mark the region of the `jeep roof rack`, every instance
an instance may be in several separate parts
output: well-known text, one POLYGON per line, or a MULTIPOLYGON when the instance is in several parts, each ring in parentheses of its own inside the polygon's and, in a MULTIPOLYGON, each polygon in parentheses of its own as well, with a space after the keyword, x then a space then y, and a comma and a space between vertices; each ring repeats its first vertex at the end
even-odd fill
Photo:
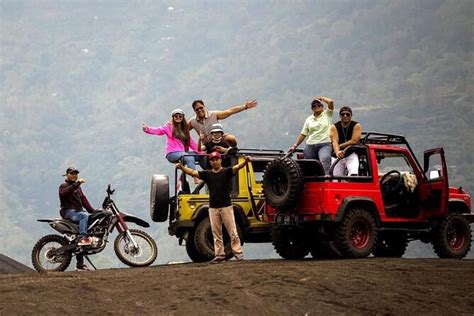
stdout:
POLYGON ((401 144, 409 146, 409 145, 404 136, 400 135, 382 133, 374 132, 362 132, 362 134, 360 142, 362 144, 384 144, 397 145, 401 145, 401 144))
POLYGON ((243 155, 262 156, 281 156, 287 154, 282 150, 262 149, 252 149, 246 148, 244 149, 240 149, 238 150, 238 154, 243 155))

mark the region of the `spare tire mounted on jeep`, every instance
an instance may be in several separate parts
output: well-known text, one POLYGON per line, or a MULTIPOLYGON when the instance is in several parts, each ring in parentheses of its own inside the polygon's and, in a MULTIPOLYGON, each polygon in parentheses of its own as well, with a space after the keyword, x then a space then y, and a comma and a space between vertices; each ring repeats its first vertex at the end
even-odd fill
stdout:
POLYGON ((274 160, 268 163, 264 171, 263 180, 263 189, 266 200, 272 207, 282 210, 290 209, 295 207, 299 201, 303 186, 303 174, 301 169, 297 162, 287 157, 283 157, 274 160))
POLYGON ((163 222, 168 219, 169 207, 169 179, 167 175, 153 174, 151 183, 150 202, 150 214, 153 221, 158 222, 163 222))

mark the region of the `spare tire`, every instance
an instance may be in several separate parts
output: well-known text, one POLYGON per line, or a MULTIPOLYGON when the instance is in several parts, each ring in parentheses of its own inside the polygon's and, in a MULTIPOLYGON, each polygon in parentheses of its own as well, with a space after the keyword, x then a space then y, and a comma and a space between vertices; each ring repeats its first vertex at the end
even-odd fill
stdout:
POLYGON ((150 204, 150 214, 153 221, 158 222, 163 222, 167 220, 169 212, 169 179, 167 175, 154 174, 151 181, 150 204))
POLYGON ((283 157, 274 160, 268 163, 264 171, 263 178, 263 189, 266 200, 271 206, 280 210, 285 210, 293 208, 298 204, 303 187, 303 174, 301 168, 297 162, 287 157, 283 157))

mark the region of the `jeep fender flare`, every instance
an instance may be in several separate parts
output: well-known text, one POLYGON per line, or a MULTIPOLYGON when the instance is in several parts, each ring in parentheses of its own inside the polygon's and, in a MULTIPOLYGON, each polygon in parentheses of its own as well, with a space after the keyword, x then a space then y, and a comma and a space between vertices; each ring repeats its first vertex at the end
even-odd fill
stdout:
POLYGON ((470 209, 469 208, 469 207, 464 200, 457 198, 450 198, 448 202, 448 213, 458 213, 464 216, 470 223, 474 223, 474 214, 472 214, 470 209))
POLYGON ((375 220, 377 226, 380 227, 380 218, 378 210, 377 212, 377 207, 375 203, 371 198, 358 196, 347 196, 339 206, 337 212, 336 217, 334 221, 339 223, 343 218, 347 211, 355 207, 360 208, 365 210, 371 214, 375 220))
POLYGON ((448 202, 448 208, 449 212, 468 213, 470 213, 469 207, 466 204, 464 200, 457 198, 450 198, 448 202))
MULTIPOLYGON (((233 207, 236 224, 240 225, 243 234, 245 235, 246 231, 250 224, 248 220, 242 207, 236 204, 232 204, 233 207)), ((204 218, 208 216, 209 205, 208 204, 204 204, 200 206, 199 206, 194 213, 192 220, 194 223, 198 223, 200 221, 204 218)))

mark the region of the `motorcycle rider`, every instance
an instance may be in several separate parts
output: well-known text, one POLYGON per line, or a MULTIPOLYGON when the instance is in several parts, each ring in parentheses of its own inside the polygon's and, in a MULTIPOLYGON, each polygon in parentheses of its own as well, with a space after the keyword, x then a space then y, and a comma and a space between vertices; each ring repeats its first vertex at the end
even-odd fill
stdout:
MULTIPOLYGON (((78 179, 79 171, 73 167, 68 167, 65 174, 65 182, 61 184, 59 188, 60 212, 61 217, 79 223, 80 239, 78 243, 79 246, 86 246, 91 245, 92 239, 87 236, 88 221, 89 213, 93 213, 95 210, 88 201, 81 188, 81 184, 87 182, 82 178, 78 179), (87 211, 87 212, 83 210, 84 207, 87 211)), ((90 270, 84 263, 83 255, 79 253, 76 257, 77 261, 76 267, 76 271, 90 270)))

